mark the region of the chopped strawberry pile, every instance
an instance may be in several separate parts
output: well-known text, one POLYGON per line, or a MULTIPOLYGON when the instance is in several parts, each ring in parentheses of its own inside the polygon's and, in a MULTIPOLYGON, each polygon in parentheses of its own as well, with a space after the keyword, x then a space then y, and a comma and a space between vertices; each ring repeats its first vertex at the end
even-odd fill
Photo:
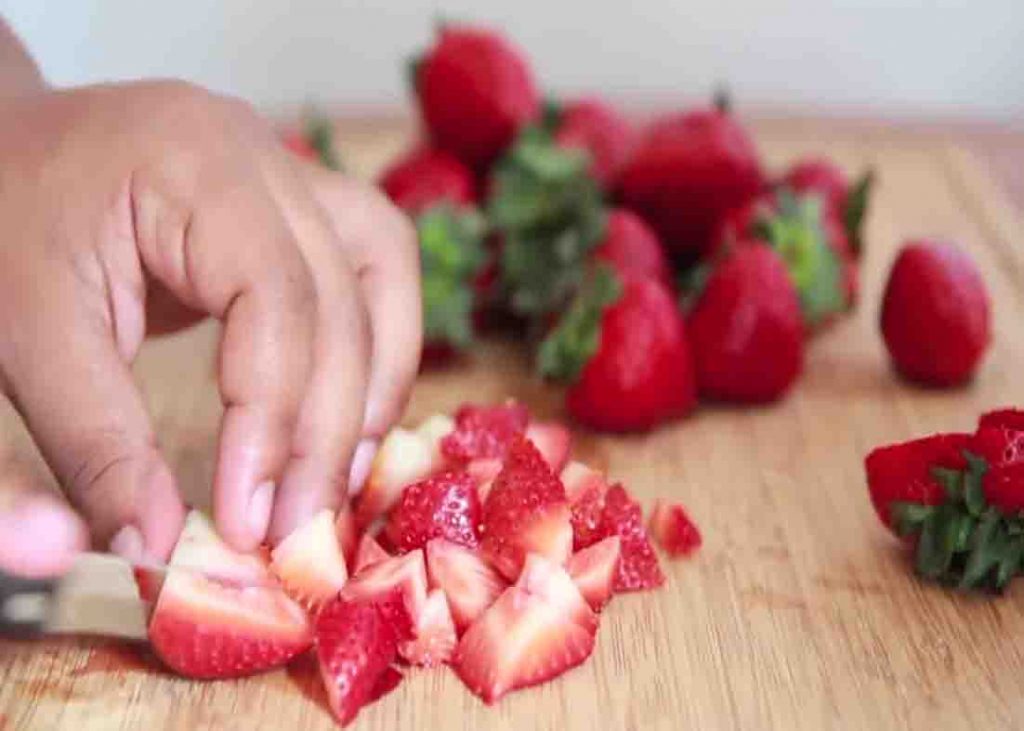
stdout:
MULTIPOLYGON (((641 507, 622 484, 610 485, 602 473, 570 459, 570 432, 560 424, 533 421, 524 406, 510 402, 496 407, 464 405, 453 419, 435 415, 415 429, 394 429, 374 458, 368 490, 356 498, 355 510, 322 511, 271 550, 242 555, 226 546, 203 514, 192 511, 171 560, 171 569, 161 585, 143 572, 138 576, 140 592, 156 605, 148 628, 154 650, 171 670, 186 677, 212 679, 250 675, 281 666, 313 648, 331 709, 342 726, 402 681, 403 673, 447 664, 485 703, 494 703, 506 693, 550 680, 586 661, 594 649, 600 613, 617 593, 656 588, 666 580, 644 525, 641 507)), ((687 554, 700 544, 699 534, 678 503, 659 503, 651 519, 652 533, 670 555, 687 554)))

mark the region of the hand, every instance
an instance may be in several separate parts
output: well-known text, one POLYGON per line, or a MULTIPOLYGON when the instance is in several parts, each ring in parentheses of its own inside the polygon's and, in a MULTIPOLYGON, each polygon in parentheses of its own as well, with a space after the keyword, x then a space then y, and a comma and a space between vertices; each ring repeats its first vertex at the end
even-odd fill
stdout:
POLYGON ((131 558, 167 558, 185 516, 175 479, 161 453, 129 367, 148 331, 167 331, 207 313, 223 321, 218 384, 224 405, 213 490, 214 515, 223 537, 241 551, 279 540, 319 509, 343 501, 350 476, 361 478, 378 439, 401 413, 417 367, 421 334, 416 241, 408 221, 372 189, 294 159, 277 141, 271 129, 246 105, 181 83, 158 82, 33 93, 5 101, 0 110, 0 216, 8 234, 0 244, 0 386, 19 410, 47 461, 97 542, 131 558))

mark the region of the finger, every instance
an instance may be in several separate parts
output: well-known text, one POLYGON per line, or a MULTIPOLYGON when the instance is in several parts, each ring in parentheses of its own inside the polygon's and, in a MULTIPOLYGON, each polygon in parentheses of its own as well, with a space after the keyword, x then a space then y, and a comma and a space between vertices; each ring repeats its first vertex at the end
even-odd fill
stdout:
POLYGON ((8 485, 0 503, 0 569, 24 577, 43 578, 61 575, 70 569, 76 555, 88 546, 88 535, 84 524, 72 510, 56 496, 42 492, 33 485, 18 484, 14 486, 8 485))
POLYGON ((198 175, 167 168, 137 174, 133 180, 133 209, 139 249, 148 272, 186 305, 224 321, 220 350, 219 385, 224 406, 213 489, 215 518, 222 536, 238 550, 254 550, 266 537, 277 487, 292 452, 295 425, 311 370, 317 295, 308 266, 288 226, 246 149, 198 175), (185 190, 184 200, 168 192, 185 190))
POLYGON ((292 160, 276 151, 263 160, 268 182, 311 268, 318 295, 318 313, 313 372, 296 428, 294 454, 286 469, 276 500, 269 537, 272 542, 281 540, 324 507, 335 508, 346 495, 350 461, 362 430, 370 359, 370 336, 367 315, 360 293, 359 282, 335 236, 329 222, 292 160))

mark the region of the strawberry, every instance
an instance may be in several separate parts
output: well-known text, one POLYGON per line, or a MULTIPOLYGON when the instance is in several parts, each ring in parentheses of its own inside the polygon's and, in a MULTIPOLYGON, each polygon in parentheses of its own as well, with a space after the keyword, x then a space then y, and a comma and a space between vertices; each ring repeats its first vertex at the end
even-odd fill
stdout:
POLYGON ((476 198, 474 174, 455 157, 445 152, 428 148, 418 148, 408 153, 389 167, 382 175, 378 184, 395 204, 414 216, 429 207, 444 202, 460 207, 474 203, 476 198))
POLYGON ((437 43, 415 62, 413 73, 414 86, 428 134, 437 147, 450 152, 476 171, 484 170, 508 147, 521 127, 538 118, 541 111, 540 95, 529 67, 521 52, 495 31, 478 27, 446 25, 441 28, 437 43))
POLYGON ((563 568, 539 556, 531 555, 527 560, 519 580, 505 591, 498 599, 469 629, 458 644, 452 662, 454 669, 469 689, 490 705, 510 691, 534 685, 557 676, 582 663, 593 651, 597 619, 563 568))
POLYGON ((360 540, 358 547, 352 566, 352 574, 357 574, 367 567, 385 560, 391 558, 390 554, 382 548, 370 533, 364 533, 360 540))
POLYGON ((604 500, 608 487, 602 474, 580 463, 570 463, 563 471, 561 477, 570 503, 571 519, 575 552, 595 544, 604 537, 601 533, 604 510, 604 500))
POLYGON ((552 471, 558 472, 563 468, 568 459, 571 445, 571 435, 568 429, 562 425, 554 422, 540 422, 532 421, 526 428, 525 437, 534 444, 552 471))
POLYGON ((835 164, 825 158, 809 158, 797 162, 787 171, 781 183, 798 194, 812 193, 820 196, 830 214, 841 223, 850 242, 854 254, 857 258, 863 253, 862 226, 874 177, 871 170, 864 174, 853 184, 835 164))
POLYGON ((427 598, 427 584, 424 554, 421 549, 399 556, 389 558, 365 567, 351 578, 339 594, 346 601, 381 602, 396 593, 402 601, 389 612, 389 617, 401 630, 400 635, 413 639, 413 630, 417 625, 427 598))
POLYGON ((567 410, 581 424, 608 431, 641 431, 685 414, 695 406, 695 389, 690 349, 685 325, 672 294, 656 281, 631 277, 623 279, 605 267, 598 267, 589 278, 573 304, 541 346, 538 358, 539 370, 547 377, 570 383, 566 398, 567 410))
POLYGON ((594 259, 607 263, 617 272, 624 276, 632 275, 654 279, 668 287, 672 287, 672 272, 667 258, 656 235, 640 217, 630 211, 623 209, 612 209, 608 214, 604 236, 597 245, 593 255, 594 259))
POLYGON ((442 589, 446 594, 455 626, 461 631, 473 623, 497 598, 505 589, 507 585, 503 578, 486 563, 477 551, 442 539, 434 539, 427 544, 426 551, 427 566, 430 586, 435 589, 442 589))
POLYGON ((594 611, 600 611, 611 598, 621 558, 621 539, 616 535, 604 539, 572 555, 566 565, 566 570, 583 596, 594 611))
POLYGON ((342 170, 341 162, 334 144, 334 129, 331 121, 318 115, 313 115, 307 119, 301 131, 290 131, 282 134, 282 142, 288 149, 300 157, 317 162, 330 169, 338 171, 342 170))
POLYGON ((426 667, 432 667, 449 661, 454 651, 457 641, 456 629, 445 593, 442 589, 435 589, 429 593, 414 629, 415 639, 404 643, 400 654, 411 664, 426 667))
POLYGON ((974 435, 970 449, 974 453, 983 458, 991 465, 996 466, 1024 462, 1024 430, 1020 430, 995 426, 981 426, 974 435))
POLYGON ((390 678, 393 684, 393 664, 396 658, 399 636, 380 606, 373 602, 359 602, 337 599, 324 607, 316 621, 316 650, 320 674, 327 692, 330 708, 341 725, 346 725, 352 721, 364 705, 375 699, 382 684, 390 678))
POLYGON ((1024 509, 1024 460, 992 466, 984 475, 983 484, 983 491, 987 503, 995 507, 1005 516, 1013 516, 1021 514, 1024 509))
POLYGON ((989 297, 983 281, 971 258, 964 252, 951 244, 921 240, 907 243, 900 252, 890 274, 882 305, 881 330, 890 355, 897 370, 908 379, 932 386, 946 387, 963 384, 972 377, 988 347, 991 337, 989 297))
POLYGON ((804 358, 804 326, 797 294, 785 265, 779 255, 760 242, 738 245, 715 264, 688 320, 698 390, 702 396, 715 399, 744 402, 764 402, 777 399, 789 389, 801 372, 804 358))
POLYGON ((467 403, 460 406, 455 415, 455 428, 441 440, 441 450, 447 460, 457 464, 464 464, 472 460, 503 458, 515 437, 524 433, 529 423, 529 413, 526 407, 513 401, 497 406, 481 406, 467 403))
POLYGON ((615 592, 639 591, 653 588, 664 584, 664 577, 644 527, 641 509, 621 484, 615 484, 608 489, 604 499, 604 508, 600 533, 604 537, 616 535, 621 538, 621 557, 614 585, 615 592))
POLYGON ((617 174, 628 160, 634 141, 634 132, 630 124, 621 113, 597 97, 570 102, 564 105, 550 105, 546 111, 555 141, 560 147, 583 150, 588 153, 590 161, 589 172, 606 191, 611 188, 617 174))
POLYGON ((347 564, 351 566, 355 556, 359 538, 355 522, 355 517, 350 503, 346 500, 339 510, 335 522, 335 529, 337 540, 347 564))
POLYGON ((433 538, 443 538, 474 548, 478 543, 478 528, 481 510, 474 480, 465 472, 454 472, 448 471, 405 487, 397 503, 391 510, 385 530, 392 546, 400 553, 422 548, 433 538))
POLYGON ((650 521, 650 530, 658 543, 670 556, 685 556, 694 552, 702 544, 702 538, 699 530, 690 518, 682 504, 664 501, 659 499, 656 503, 650 521))
POLYGON ((1024 432, 1024 410, 1011 408, 1006 408, 985 413, 979 419, 979 429, 992 427, 1024 432))
POLYGON ((649 129, 619 177, 618 190, 620 202, 645 218, 672 251, 694 259, 712 246, 715 228, 721 216, 753 197, 762 187, 763 175, 754 143, 743 128, 729 112, 718 108, 670 115, 657 120, 649 129))
POLYGON ((348 572, 335 527, 334 513, 329 509, 323 509, 310 520, 287 537, 271 552, 270 571, 280 579, 289 595, 308 609, 315 609, 336 596, 348 579, 348 572))
POLYGON ((476 485, 478 497, 481 503, 485 502, 493 481, 500 472, 504 462, 498 458, 479 458, 473 460, 466 465, 466 470, 476 485))
POLYGON ((568 559, 572 548, 572 532, 564 488, 532 443, 519 436, 511 443, 502 470, 495 479, 484 506, 481 548, 484 557, 505 577, 512 579, 518 577, 527 553, 537 553, 559 563, 568 559))

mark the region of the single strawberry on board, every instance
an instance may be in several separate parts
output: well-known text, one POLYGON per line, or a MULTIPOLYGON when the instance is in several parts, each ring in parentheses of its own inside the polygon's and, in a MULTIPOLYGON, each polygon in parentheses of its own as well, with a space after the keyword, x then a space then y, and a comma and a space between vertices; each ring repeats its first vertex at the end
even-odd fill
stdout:
POLYGON ((828 212, 843 226, 854 256, 859 258, 864 250, 862 229, 867 210, 871 190, 874 184, 874 174, 870 170, 852 182, 836 164, 825 158, 806 158, 795 163, 783 176, 781 184, 798 194, 814 193, 822 197, 828 212))
POLYGON ((797 294, 785 264, 777 253, 761 242, 742 242, 714 264, 688 318, 688 329, 693 355, 698 390, 702 396, 713 399, 743 402, 766 402, 779 398, 788 391, 801 372, 804 358, 804 326, 797 294))
POLYGON ((437 147, 453 154, 476 171, 483 171, 505 151, 523 126, 537 119, 541 112, 541 97, 528 64, 521 52, 499 33, 487 28, 446 23, 441 27, 435 44, 412 63, 412 82, 428 135, 437 147))
POLYGON ((594 268, 574 302, 541 346, 538 357, 539 370, 546 377, 569 384, 565 402, 569 412, 579 423, 601 430, 620 432, 647 430, 662 422, 683 416, 693 408, 696 402, 693 368, 686 327, 672 293, 657 281, 634 277, 622 278, 605 265, 594 268))
POLYGON ((690 555, 702 545, 702 537, 700 531, 687 512, 684 506, 679 503, 660 499, 656 503, 651 515, 650 524, 650 532, 658 543, 670 556, 677 557, 690 555))
POLYGON ((433 205, 444 202, 457 206, 468 206, 476 201, 476 186, 473 172, 451 154, 426 147, 420 147, 409 152, 393 163, 382 175, 379 181, 380 187, 397 206, 414 215, 433 205))
POLYGON ((908 242, 901 250, 893 266, 884 294, 880 325, 885 344, 897 370, 908 379, 932 386, 947 387, 961 385, 972 378, 991 340, 989 295, 982 278, 969 254, 952 244, 930 240, 908 242))
POLYGON ((620 112, 608 103, 598 98, 585 98, 561 104, 553 103, 547 105, 545 111, 545 122, 559 146, 584 150, 590 158, 589 171, 603 190, 610 190, 617 175, 628 160, 635 141, 635 135, 631 124, 620 112))

